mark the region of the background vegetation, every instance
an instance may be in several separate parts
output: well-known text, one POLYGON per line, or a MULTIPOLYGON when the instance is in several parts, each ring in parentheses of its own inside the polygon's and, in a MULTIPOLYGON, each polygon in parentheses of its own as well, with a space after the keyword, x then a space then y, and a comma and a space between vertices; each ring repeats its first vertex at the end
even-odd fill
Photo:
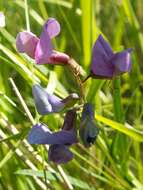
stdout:
MULTIPOLYGON (((0 0, 0 11, 3 11, 6 17, 6 28, 0 28, 0 190, 20 190, 51 189, 61 190, 63 189, 118 190, 143 190, 143 131, 143 66, 142 62, 143 58, 143 0, 137 0, 49 0, 0 0), (100 134, 95 145, 88 149, 84 148, 80 143, 74 146, 72 150, 76 157, 66 165, 58 166, 47 161, 47 152, 42 146, 31 146, 27 143, 26 138, 28 131, 31 127, 31 123, 23 108, 14 90, 18 88, 24 100, 23 105, 27 106, 34 119, 38 119, 32 98, 31 87, 34 82, 40 82, 44 86, 49 85, 49 89, 53 91, 61 97, 65 97, 69 92, 78 92, 73 77, 67 68, 57 66, 53 67, 48 65, 36 66, 27 56, 17 53, 15 45, 15 40, 17 33, 30 27, 31 31, 39 36, 42 29, 42 25, 46 21, 48 17, 54 17, 60 22, 62 31, 54 42, 56 49, 66 52, 78 61, 88 73, 90 69, 91 50, 93 43, 101 32, 109 41, 115 51, 121 50, 130 47, 134 49, 132 56, 132 69, 130 73, 122 76, 121 79, 115 79, 114 81, 94 80, 89 79, 86 83, 85 92, 89 101, 95 104, 96 110, 95 118, 100 128, 100 134), (17 88, 13 88, 15 84, 17 88)), ((40 120, 48 125, 51 129, 56 130, 60 127, 63 121, 63 116, 57 114, 40 118, 40 120)))

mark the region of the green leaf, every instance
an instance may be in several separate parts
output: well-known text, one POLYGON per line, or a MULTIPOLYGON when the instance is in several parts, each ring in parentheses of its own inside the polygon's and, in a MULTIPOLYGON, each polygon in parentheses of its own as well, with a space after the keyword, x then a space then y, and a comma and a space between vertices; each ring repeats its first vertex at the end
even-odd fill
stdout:
POLYGON ((0 56, 0 58, 9 64, 19 72, 20 72, 20 73, 23 77, 24 78, 29 82, 32 83, 32 84, 37 82, 38 83, 40 82, 39 78, 32 73, 26 66, 26 64, 23 59, 18 56, 12 52, 12 51, 5 47, 1 44, 0 45, 0 50, 2 50, 14 63, 11 62, 6 60, 6 59, 0 56))
POLYGON ((86 0, 80 0, 80 2, 82 13, 81 21, 82 25, 82 33, 83 49, 84 61, 84 65, 87 67, 89 63, 91 55, 91 29, 92 23, 91 25, 92 19, 91 21, 92 15, 92 0, 84 1, 86 0))
MULTIPOLYGON (((44 172, 39 170, 36 171, 28 169, 22 169, 24 170, 19 170, 15 172, 15 174, 20 175, 34 176, 44 178, 44 172)), ((74 187, 80 187, 78 188, 90 190, 91 189, 87 183, 82 181, 83 180, 80 180, 76 178, 69 176, 67 176, 72 185, 76 186, 74 187)), ((63 181, 62 178, 61 178, 59 173, 57 172, 52 173, 48 171, 46 171, 46 176, 48 180, 55 181, 58 179, 61 181, 63 181)))
POLYGON ((21 138, 23 135, 27 134, 28 130, 29 132, 29 127, 28 129, 24 129, 23 131, 18 133, 18 134, 11 135, 8 137, 1 140, 0 139, 0 143, 12 140, 16 140, 21 138))
POLYGON ((15 153, 16 149, 18 148, 21 143, 21 140, 20 140, 14 145, 15 146, 11 148, 11 149, 0 162, 0 169, 10 160, 15 153))
POLYGON ((101 122, 108 126, 112 127, 114 129, 118 130, 118 131, 123 133, 131 137, 135 140, 141 142, 143 142, 143 132, 140 131, 135 129, 132 127, 126 124, 124 125, 115 121, 108 119, 102 116, 96 114, 95 116, 96 120, 101 122))

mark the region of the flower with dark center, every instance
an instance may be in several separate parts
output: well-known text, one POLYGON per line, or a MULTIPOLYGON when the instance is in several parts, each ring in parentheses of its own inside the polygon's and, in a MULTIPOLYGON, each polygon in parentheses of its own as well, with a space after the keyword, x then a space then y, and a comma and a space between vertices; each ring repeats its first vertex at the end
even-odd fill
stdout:
POLYGON ((96 125, 95 123, 94 116, 94 108, 92 104, 88 103, 86 103, 83 108, 81 121, 80 124, 80 128, 79 132, 81 139, 83 143, 86 147, 90 147, 95 141, 98 135, 99 131, 99 130, 96 125))
POLYGON ((109 44, 102 36, 103 35, 99 35, 93 47, 92 53, 91 68, 91 76, 94 78, 112 79, 114 77, 130 71, 131 69, 131 61, 130 54, 132 50, 133 49, 128 49, 120 52, 114 53, 111 48, 109 44))
POLYGON ((28 142, 31 144, 46 144, 50 145, 48 156, 49 157, 49 161, 52 161, 58 164, 66 163, 72 159, 73 158, 73 154, 72 153, 69 149, 69 146, 75 143, 77 143, 77 135, 75 126, 76 120, 76 112, 73 110, 69 110, 71 111, 68 111, 65 117, 64 123, 61 131, 55 132, 50 131, 50 130, 46 125, 42 124, 38 124, 34 125, 30 132, 28 136, 28 142))
POLYGON ((52 45, 52 38, 56 37, 60 32, 60 26, 59 22, 55 19, 53 18, 49 18, 47 22, 44 24, 42 34, 41 32, 40 39, 37 38, 36 35, 30 32, 26 31, 20 32, 17 36, 16 40, 16 44, 17 50, 21 53, 25 53, 29 56, 34 59, 37 64, 67 64, 70 58, 67 54, 61 52, 55 51, 52 45))
POLYGON ((33 94, 36 107, 37 110, 39 114, 44 115, 51 113, 57 113, 62 111, 66 111, 64 110, 67 109, 71 107, 79 100, 79 96, 75 93, 70 94, 69 96, 64 99, 60 99, 60 98, 54 95, 49 94, 46 90, 39 85, 37 84, 33 86, 32 91, 33 94))

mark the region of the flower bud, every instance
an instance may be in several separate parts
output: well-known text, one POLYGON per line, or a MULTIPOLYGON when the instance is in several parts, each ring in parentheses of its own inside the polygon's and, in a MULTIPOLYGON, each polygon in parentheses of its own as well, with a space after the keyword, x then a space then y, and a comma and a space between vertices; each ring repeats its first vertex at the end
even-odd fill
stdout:
POLYGON ((92 143, 93 145, 99 132, 99 130, 96 125, 95 122, 94 118, 94 114, 93 105, 89 103, 86 103, 84 106, 82 114, 82 116, 81 120, 79 133, 82 141, 83 143, 86 147, 90 147, 92 143))

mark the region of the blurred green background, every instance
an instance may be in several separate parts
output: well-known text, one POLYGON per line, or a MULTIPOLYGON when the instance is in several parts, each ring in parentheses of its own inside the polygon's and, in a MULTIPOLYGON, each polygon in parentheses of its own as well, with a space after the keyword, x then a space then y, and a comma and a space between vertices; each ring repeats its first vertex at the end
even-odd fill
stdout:
MULTIPOLYGON (((143 8, 143 0, 41 0, 0 0, 0 11, 4 12, 6 19, 6 28, 0 28, 0 190, 21 190, 52 189, 61 190, 65 189, 106 190, 143 190, 143 116, 143 8), (85 85, 85 92, 88 101, 95 104, 96 112, 95 118, 100 129, 100 134, 95 144, 89 149, 84 148, 82 144, 74 145, 72 149, 75 155, 74 159, 66 165, 58 166, 47 161, 47 152, 42 146, 30 146, 26 140, 26 136, 31 124, 20 102, 13 89, 9 78, 13 79, 31 113, 36 121, 38 118, 35 109, 31 91, 32 83, 39 82, 44 86, 48 85, 55 94, 61 97, 65 97, 69 92, 78 92, 73 76, 68 69, 58 66, 53 67, 48 65, 37 66, 26 55, 21 55, 16 51, 15 40, 17 33, 30 27, 30 30, 38 36, 40 35, 44 23, 48 17, 54 17, 61 23, 61 34, 53 41, 55 49, 68 53, 72 57, 89 73, 90 67, 91 52, 93 44, 100 33, 109 41, 115 51, 133 47, 132 58, 132 69, 130 73, 112 81, 98 80, 88 80, 85 85)), ((51 129, 56 130, 61 127, 63 120, 63 115, 56 114, 40 118, 40 120, 48 125, 51 129)))

